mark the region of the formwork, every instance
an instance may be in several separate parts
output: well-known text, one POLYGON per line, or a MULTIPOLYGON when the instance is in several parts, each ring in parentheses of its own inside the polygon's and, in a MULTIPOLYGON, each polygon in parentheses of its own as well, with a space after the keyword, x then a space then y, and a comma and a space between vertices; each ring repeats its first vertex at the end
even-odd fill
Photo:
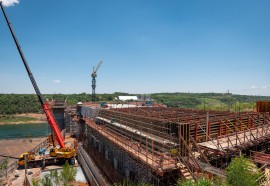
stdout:
POLYGON ((257 101, 256 104, 257 112, 270 112, 270 101, 257 101))
POLYGON ((110 163, 106 166, 106 161, 100 159, 96 162, 103 162, 99 166, 105 166, 107 170, 106 174, 112 175, 115 170, 120 174, 114 176, 113 183, 122 178, 127 178, 135 181, 140 181, 140 178, 147 182, 157 185, 166 185, 175 183, 177 179, 181 178, 186 179, 196 179, 202 176, 209 176, 216 175, 224 177, 224 171, 219 168, 223 167, 218 163, 213 163, 213 161, 221 157, 226 157, 246 147, 251 146, 256 142, 264 140, 268 137, 270 133, 269 129, 270 121, 269 113, 247 112, 234 113, 230 112, 204 111, 188 109, 153 107, 139 107, 135 108, 107 109, 101 109, 94 119, 85 117, 83 119, 86 125, 84 146, 96 157, 105 157, 110 163))

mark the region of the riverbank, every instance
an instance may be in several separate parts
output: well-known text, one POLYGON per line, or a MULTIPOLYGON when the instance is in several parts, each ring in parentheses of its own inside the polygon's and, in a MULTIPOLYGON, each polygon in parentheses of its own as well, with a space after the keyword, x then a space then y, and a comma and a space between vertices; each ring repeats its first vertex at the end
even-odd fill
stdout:
POLYGON ((0 125, 7 124, 26 124, 24 123, 33 124, 38 124, 47 123, 46 116, 43 114, 30 113, 26 113, 24 114, 6 115, 0 115, 0 125))

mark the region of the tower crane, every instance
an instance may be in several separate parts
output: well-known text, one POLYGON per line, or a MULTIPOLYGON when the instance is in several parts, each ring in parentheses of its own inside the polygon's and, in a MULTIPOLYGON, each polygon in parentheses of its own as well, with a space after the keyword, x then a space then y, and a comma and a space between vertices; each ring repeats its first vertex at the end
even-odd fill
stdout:
POLYGON ((96 96, 95 91, 96 86, 96 82, 97 72, 103 62, 104 61, 100 61, 96 66, 97 67, 93 67, 93 71, 91 75, 92 77, 92 102, 95 102, 96 98, 95 100, 96 96))

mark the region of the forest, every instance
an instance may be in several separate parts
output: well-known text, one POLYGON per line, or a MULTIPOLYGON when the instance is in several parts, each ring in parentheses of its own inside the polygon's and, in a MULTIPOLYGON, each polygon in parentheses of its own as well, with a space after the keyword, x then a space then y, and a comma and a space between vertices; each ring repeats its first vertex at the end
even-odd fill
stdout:
POLYGON ((155 94, 151 94, 151 98, 170 107, 190 108, 194 109, 209 110, 217 110, 224 111, 228 110, 233 111, 252 111, 256 105, 256 101, 265 100, 270 100, 270 96, 257 96, 243 95, 239 95, 228 93, 157 93, 155 94))
MULTIPOLYGON (((229 93, 221 94, 223 93, 164 93, 142 94, 132 94, 120 92, 116 92, 111 94, 96 94, 96 101, 99 102, 103 101, 110 102, 120 102, 115 100, 119 95, 134 95, 138 96, 139 100, 144 101, 151 101, 161 103, 170 107, 188 108, 210 110, 220 110, 243 111, 252 111, 255 107, 256 101, 263 100, 270 100, 270 96, 256 96, 240 95, 236 95, 229 93)), ((35 94, 0 94, 0 114, 5 114, 9 115, 11 114, 30 113, 42 113, 41 107, 35 94)), ((56 100, 67 101, 68 105, 75 105, 79 102, 90 102, 92 99, 91 94, 83 93, 79 94, 47 94, 43 95, 44 100, 56 100)))

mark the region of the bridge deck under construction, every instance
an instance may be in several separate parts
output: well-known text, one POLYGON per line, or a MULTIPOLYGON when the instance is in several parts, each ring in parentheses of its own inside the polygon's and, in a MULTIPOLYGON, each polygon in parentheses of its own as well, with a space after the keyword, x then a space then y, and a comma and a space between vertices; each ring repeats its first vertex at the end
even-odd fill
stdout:
POLYGON ((214 150, 218 150, 222 151, 230 149, 230 148, 239 147, 243 148, 252 144, 253 141, 257 141, 264 140, 270 133, 270 125, 268 124, 269 125, 258 126, 258 127, 247 130, 236 132, 228 135, 222 136, 220 136, 215 139, 208 141, 200 143, 198 143, 198 145, 204 148, 206 148, 214 150))
MULTIPOLYGON (((148 147, 144 148, 142 148, 138 142, 128 140, 127 138, 122 135, 116 134, 115 133, 111 131, 106 129, 103 125, 96 125, 92 120, 88 119, 86 119, 86 124, 101 134, 109 140, 111 141, 122 149, 124 150, 132 156, 140 161, 144 164, 150 167, 155 171, 160 174, 169 170, 176 169, 180 166, 177 164, 177 160, 171 156, 166 156, 160 153, 155 154, 148 151, 148 147), (161 158, 162 156, 162 160, 161 162, 161 158)), ((149 146, 151 146, 154 141, 155 140, 150 140, 149 142, 149 146)))
MULTIPOLYGON (((133 108, 100 109, 99 114, 93 118, 82 117, 91 131, 92 136, 98 133, 98 143, 102 143, 102 136, 130 156, 159 175, 162 176, 176 170, 180 171, 180 174, 187 179, 196 179, 196 175, 206 172, 217 175, 224 175, 224 171, 211 165, 209 158, 216 154, 218 158, 222 151, 228 153, 236 148, 244 148, 266 138, 270 133, 269 127, 270 123, 269 113, 249 112, 241 112, 237 113, 221 111, 206 111, 187 109, 159 107, 137 107, 133 108), (217 150, 217 154, 212 152, 217 150)), ((95 146, 95 142, 88 140, 95 146)), ((120 160, 122 157, 113 157, 120 160)), ((113 156, 117 156, 116 152, 113 156)))

